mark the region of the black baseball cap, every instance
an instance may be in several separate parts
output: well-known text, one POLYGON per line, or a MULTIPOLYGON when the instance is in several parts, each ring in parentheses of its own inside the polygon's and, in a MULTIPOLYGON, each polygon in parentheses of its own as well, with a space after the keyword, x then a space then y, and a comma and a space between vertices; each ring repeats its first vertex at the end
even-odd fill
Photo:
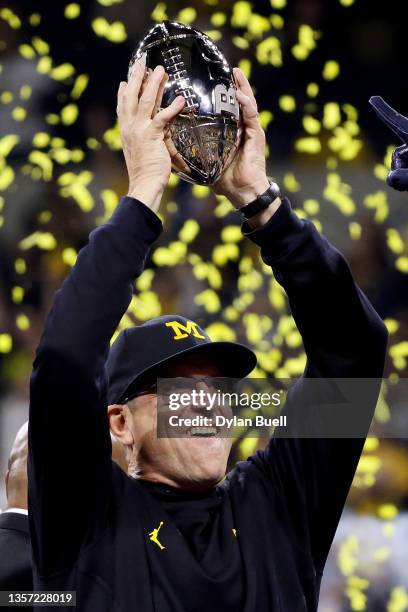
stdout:
POLYGON ((159 374, 161 368, 181 356, 194 355, 204 355, 220 369, 221 376, 237 378, 244 378, 253 370, 257 362, 254 352, 240 343, 220 341, 212 341, 208 335, 198 324, 179 315, 167 315, 152 319, 141 325, 123 330, 111 346, 106 365, 109 379, 108 398, 108 405, 125 403, 137 394, 144 382, 159 374))

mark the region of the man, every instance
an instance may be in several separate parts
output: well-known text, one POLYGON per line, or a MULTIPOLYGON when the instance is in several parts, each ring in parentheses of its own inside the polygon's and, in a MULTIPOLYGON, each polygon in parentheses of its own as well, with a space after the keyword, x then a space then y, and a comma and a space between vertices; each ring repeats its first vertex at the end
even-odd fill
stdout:
MULTIPOLYGON (((361 439, 332 440, 272 438, 265 450, 240 463, 224 478, 231 440, 192 431, 190 438, 156 438, 157 400, 154 383, 158 375, 198 378, 217 375, 243 377, 256 365, 250 349, 233 343, 212 343, 200 327, 178 315, 164 316, 123 332, 109 351, 109 341, 130 301, 135 277, 141 273, 149 248, 162 230, 157 211, 171 172, 171 159, 165 145, 166 126, 182 109, 185 101, 179 97, 156 114, 166 77, 160 65, 150 74, 142 92, 144 66, 137 64, 128 83, 120 83, 118 109, 130 190, 108 223, 92 232, 71 273, 57 293, 36 354, 31 381, 29 483, 29 502, 36 589, 77 591, 77 611, 204 612, 295 612, 316 610, 322 571, 365 440, 361 439), (127 449, 130 478, 111 464, 108 416, 112 431, 127 449), (89 468, 85 479, 80 467, 85 457, 89 468), (56 504, 62 511, 55 521, 56 504)), ((308 223, 297 218, 286 199, 276 198, 242 225, 244 234, 262 248, 260 253, 288 294, 294 317, 303 338, 308 359, 305 377, 382 377, 386 344, 385 327, 352 278, 344 258, 308 223)), ((265 136, 258 121, 256 103, 250 86, 241 71, 234 69, 246 136, 239 154, 215 187, 238 208, 254 201, 269 185, 265 170, 265 136)))
POLYGON ((28 444, 28 423, 25 423, 18 431, 10 454, 6 479, 7 509, 0 516, 0 591, 31 591, 33 586, 32 570, 27 505, 27 466, 28 444))
MULTIPOLYGON (((27 501, 27 488, 28 420, 18 431, 10 453, 6 481, 7 508, 0 515, 0 591, 31 591, 33 587, 31 551, 29 532, 27 501)), ((124 448, 111 433, 112 449, 112 458, 122 470, 127 471, 127 463, 124 448)))

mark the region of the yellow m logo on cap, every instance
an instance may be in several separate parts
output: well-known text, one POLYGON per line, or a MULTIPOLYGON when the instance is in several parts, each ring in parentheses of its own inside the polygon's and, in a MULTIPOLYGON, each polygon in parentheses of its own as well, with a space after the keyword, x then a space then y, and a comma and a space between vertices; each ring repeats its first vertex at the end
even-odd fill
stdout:
POLYGON ((172 328, 174 334, 173 339, 178 340, 186 338, 190 335, 194 336, 201 339, 205 339, 205 336, 201 335, 197 329, 197 324, 192 321, 187 321, 186 326, 178 321, 175 320, 173 321, 166 322, 165 326, 172 328))

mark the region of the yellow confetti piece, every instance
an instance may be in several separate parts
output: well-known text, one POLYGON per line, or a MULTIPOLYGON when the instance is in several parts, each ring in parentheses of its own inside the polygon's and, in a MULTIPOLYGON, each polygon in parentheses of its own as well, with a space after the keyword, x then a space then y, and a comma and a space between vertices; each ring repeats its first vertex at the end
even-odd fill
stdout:
POLYGON ((194 219, 188 219, 184 224, 179 233, 179 239, 183 242, 187 243, 191 243, 196 237, 200 231, 200 227, 198 222, 194 219))
POLYGON ((214 215, 218 218, 222 218, 226 216, 233 211, 233 208, 231 204, 228 199, 222 196, 221 198, 217 197, 218 202, 219 202, 217 206, 214 210, 214 215))
POLYGON ((337 558, 338 562, 338 566, 341 572, 344 576, 348 576, 352 574, 356 569, 358 564, 357 556, 359 549, 359 544, 358 540, 356 536, 350 536, 340 544, 338 553, 337 558))
POLYGON ((257 45, 256 50, 256 57, 259 63, 264 65, 269 63, 275 67, 279 67, 282 66, 282 57, 281 42, 277 37, 273 36, 269 36, 257 45))
POLYGON ((240 292, 251 291, 255 291, 261 287, 263 283, 263 276, 257 270, 253 269, 249 273, 241 275, 238 280, 238 288, 240 292))
MULTIPOLYGON (((390 598, 387 605, 387 612, 406 612, 408 605, 408 594, 405 588, 401 586, 397 586, 392 589, 390 594, 390 598)), ((342 0, 343 2, 346 0, 342 0)))
POLYGON ((353 5, 355 0, 339 0, 340 4, 343 6, 348 7, 352 5, 353 5))
POLYGON ((347 184, 342 182, 340 176, 336 173, 329 173, 327 176, 327 183, 323 193, 324 197, 338 208, 343 215, 349 216, 355 213, 356 207, 354 202, 349 194, 351 193, 351 187, 347 184))
POLYGON ((378 223, 382 223, 388 216, 389 212, 389 208, 387 196, 387 192, 381 190, 371 194, 369 194, 364 198, 363 203, 367 208, 375 210, 374 220, 378 223))
POLYGON ((211 23, 216 27, 220 27, 224 25, 227 19, 227 15, 225 13, 221 12, 215 12, 211 17, 211 23))
POLYGON ((11 335, 7 333, 0 333, 0 353, 4 353, 2 354, 9 353, 12 349, 13 345, 13 341, 11 335))
POLYGON ((401 254, 404 250, 404 243, 399 232, 394 228, 389 228, 386 230, 387 244, 388 248, 395 254, 401 254))
POLYGON ((50 211, 46 210, 44 211, 42 211, 38 216, 38 221, 43 224, 47 223, 51 220, 52 216, 52 214, 50 211))
MULTIPOLYGON (((115 150, 121 150, 122 148, 120 130, 118 120, 115 125, 111 128, 105 131, 103 138, 105 142, 106 142, 110 149, 115 150)), ((173 187, 170 180, 169 184, 173 187)))
POLYGON ((119 21, 114 22, 110 24, 104 17, 96 17, 92 22, 92 28, 96 35, 106 38, 109 42, 118 43, 122 42, 127 39, 127 35, 125 27, 123 23, 119 21))
POLYGON ((390 335, 395 333, 399 329, 400 325, 399 321, 393 319, 388 318, 384 320, 384 324, 386 325, 388 332, 390 335))
POLYGON ((26 263, 24 259, 22 258, 17 258, 14 263, 14 267, 17 274, 24 274, 26 271, 26 263))
POLYGON ((349 225, 349 232, 351 239, 355 240, 359 240, 361 236, 362 232, 362 228, 359 222, 350 222, 349 225))
POLYGON ((364 452, 371 452, 378 449, 379 445, 379 441, 378 438, 369 436, 371 437, 366 438, 363 449, 364 452))
POLYGON ((193 185, 192 188, 192 192, 194 196, 195 197, 199 198, 203 198, 207 197, 210 193, 210 191, 209 187, 201 185, 193 185))
POLYGON ((248 80, 250 78, 251 74, 252 67, 252 63, 251 60, 247 59, 243 59, 239 61, 238 66, 242 71, 248 80))
POLYGON ((92 195, 87 188, 88 185, 91 181, 93 176, 90 171, 83 171, 76 175, 75 173, 69 172, 62 174, 58 179, 58 183, 62 188, 60 191, 61 196, 67 198, 72 197, 84 212, 88 212, 94 208, 94 200, 92 195))
POLYGON ((395 527, 393 523, 385 523, 383 527, 383 532, 385 536, 389 537, 394 533, 395 529, 395 527))
POLYGON ((97 0, 98 3, 103 6, 111 6, 115 4, 119 4, 123 2, 125 0, 97 0))
POLYGON ((64 14, 65 18, 70 19, 75 19, 79 16, 81 12, 81 8, 79 4, 75 3, 70 3, 65 7, 64 14))
POLYGON ((138 278, 136 281, 136 287, 139 291, 143 291, 150 290, 151 286, 154 276, 154 271, 150 269, 145 269, 142 273, 138 278))
POLYGON ((232 12, 231 23, 232 27, 237 28, 245 28, 251 16, 252 12, 252 6, 250 2, 244 1, 238 1, 234 3, 232 12))
POLYGON ((396 517, 398 513, 398 511, 397 507, 393 504, 388 503, 390 504, 383 504, 379 506, 377 510, 377 514, 379 518, 388 520, 392 519, 396 517))
POLYGON ((330 130, 339 125, 341 121, 341 117, 340 108, 337 102, 329 102, 324 105, 323 118, 322 124, 325 128, 330 130))
POLYGON ((274 14, 270 16, 270 21, 272 26, 276 29, 282 29, 284 25, 284 20, 281 15, 275 14, 274 14))
POLYGON ((13 119, 20 122, 21 121, 22 121, 26 118, 27 114, 27 110, 20 106, 13 109, 12 114, 13 119))
POLYGON ((80 74, 76 79, 73 88, 71 92, 71 97, 76 100, 80 98, 80 97, 87 87, 89 82, 89 76, 86 74, 80 74))
POLYGON ((197 17, 197 11, 192 7, 188 7, 183 9, 177 14, 176 21, 188 25, 192 24, 196 19, 197 17))
POLYGON ((321 128, 321 124, 320 121, 309 115, 303 117, 302 124, 303 122, 303 127, 308 134, 312 134, 313 135, 318 134, 321 128))
POLYGON ((247 31, 253 36, 251 37, 255 39, 263 37, 264 33, 270 29, 270 23, 268 18, 258 14, 252 13, 248 21, 247 26, 247 31))
POLYGON ((73 64, 65 63, 52 69, 50 73, 51 78, 60 81, 64 80, 70 77, 75 73, 75 68, 71 65, 73 64))
POLYGON ((311 82, 313 83, 309 83, 306 90, 307 95, 312 98, 317 96, 319 92, 319 87, 317 83, 311 82))
POLYGON ((43 55, 48 55, 50 48, 47 42, 42 39, 39 37, 33 37, 32 40, 32 44, 38 54, 43 55))
POLYGON ((238 36, 234 36, 232 39, 233 44, 240 49, 244 50, 248 49, 248 48, 250 44, 248 40, 242 37, 238 36))
POLYGON ((292 193, 295 193, 299 191, 301 187, 294 174, 292 173, 286 173, 283 178, 283 183, 285 188, 292 193))
POLYGON ((404 273, 408 273, 408 257, 406 256, 401 256, 397 260, 396 259, 395 266, 399 271, 404 273))
POLYGON ((13 149, 18 143, 20 141, 20 137, 15 134, 10 134, 3 136, 0 140, 0 159, 5 158, 10 154, 13 149))
POLYGON ((66 125, 72 125, 77 120, 78 116, 78 108, 76 104, 70 104, 66 106, 61 110, 61 119, 63 124, 66 125))
POLYGON ((302 61, 306 59, 309 55, 312 50, 316 48, 316 41, 320 36, 320 32, 313 30, 308 24, 302 24, 299 28, 298 42, 292 49, 292 53, 298 61, 302 61))
POLYGON ((320 210, 320 204, 318 200, 314 199, 308 199, 304 201, 303 206, 304 209, 308 214, 313 215, 317 215, 320 210))
POLYGON ((215 41, 221 40, 222 36, 222 32, 218 30, 204 30, 204 32, 207 36, 213 40, 217 40, 215 41))
POLYGON ((97 150, 100 149, 101 146, 97 139, 91 137, 87 139, 86 143, 89 149, 93 150, 97 150))
MULTIPOLYGON (((139 295, 133 296, 129 309, 139 320, 146 321, 150 319, 161 315, 161 305, 157 294, 151 291, 142 291, 139 295)), ((131 320, 129 325, 133 326, 134 324, 131 320)))
POLYGON ((203 306, 205 310, 209 313, 214 313, 219 311, 221 307, 221 303, 218 295, 213 289, 207 289, 202 292, 196 295, 194 299, 194 302, 199 305, 203 306))
POLYGON ((229 260, 236 261, 239 257, 239 248, 236 244, 230 243, 228 244, 215 246, 213 250, 212 257, 213 261, 216 265, 221 267, 226 265, 229 260))
POLYGON ((23 85, 20 89, 20 90, 19 94, 21 99, 26 101, 27 100, 31 97, 32 92, 32 88, 28 85, 23 85))
POLYGON ((226 324, 222 322, 215 322, 206 327, 206 331, 210 338, 214 341, 221 341, 232 342, 236 341, 236 333, 231 327, 226 324))
POLYGON ((7 166, 0 170, 0 191, 4 191, 11 185, 14 180, 15 176, 14 172, 12 168, 8 166, 7 166))
POLYGON ((29 329, 30 325, 30 322, 28 318, 25 314, 18 314, 16 318, 16 325, 21 331, 25 331, 29 329))
POLYGON ((35 246, 43 250, 53 250, 57 245, 55 238, 51 233, 47 232, 35 231, 30 235, 25 238, 19 242, 19 247, 23 250, 27 250, 35 246))
POLYGON ((41 22, 41 15, 37 13, 34 13, 29 16, 29 21, 30 25, 34 27, 38 26, 41 22))
POLYGON ((18 47, 21 56, 26 59, 30 59, 34 58, 36 54, 34 50, 30 45, 26 44, 23 44, 18 47))
POLYGON ((50 125, 56 125, 60 122, 60 118, 58 115, 54 113, 51 113, 46 116, 46 122, 50 125))
POLYGON ((19 286, 13 286, 11 292, 12 301, 17 304, 21 303, 24 297, 24 291, 23 287, 19 286))
POLYGON ((221 240, 226 243, 237 242, 242 240, 243 236, 240 227, 236 225, 227 226, 222 229, 221 234, 221 240))
POLYGON ((37 71, 41 74, 48 74, 52 68, 52 61, 50 57, 48 56, 42 56, 37 65, 37 71))
POLYGON ((311 154, 318 154, 321 150, 321 144, 319 139, 315 137, 306 137, 295 140, 295 150, 301 152, 311 154))
POLYGON ((325 63, 323 70, 322 75, 325 80, 334 80, 339 75, 340 71, 340 67, 337 61, 331 60, 330 60, 325 63))
POLYGON ((296 107, 296 102, 294 97, 289 95, 284 95, 279 98, 279 105, 281 109, 285 112, 291 112, 295 111, 296 107))
POLYGON ((264 110, 259 113, 259 117, 258 118, 261 125, 264 130, 267 130, 268 126, 273 119, 273 115, 270 111, 264 110))
POLYGON ((166 4, 163 2, 159 2, 156 6, 152 12, 150 16, 153 21, 159 22, 167 20, 168 18, 166 11, 166 4))
POLYGON ((7 8, 3 8, 1 9, 0 10, 0 18, 7 22, 12 29, 19 29, 21 26, 21 21, 20 19, 11 9, 7 8))
POLYGON ((8 91, 4 91, 0 96, 0 102, 3 104, 8 104, 12 101, 14 97, 12 93, 8 91))
POLYGON ((71 267, 75 265, 77 257, 77 253, 75 249, 71 247, 67 247, 69 248, 65 248, 62 252, 62 256, 63 262, 67 265, 71 267))
POLYGON ((53 165, 51 160, 48 155, 41 151, 35 150, 30 153, 28 159, 30 163, 35 164, 41 168, 42 172, 42 177, 44 181, 49 181, 52 179, 53 171, 53 165))
POLYGON ((286 5, 286 0, 270 0, 270 1, 272 8, 279 9, 281 9, 285 7, 286 5))
POLYGON ((256 451, 259 441, 257 437, 244 437, 238 444, 237 448, 240 461, 241 460, 245 460, 252 455, 256 451))

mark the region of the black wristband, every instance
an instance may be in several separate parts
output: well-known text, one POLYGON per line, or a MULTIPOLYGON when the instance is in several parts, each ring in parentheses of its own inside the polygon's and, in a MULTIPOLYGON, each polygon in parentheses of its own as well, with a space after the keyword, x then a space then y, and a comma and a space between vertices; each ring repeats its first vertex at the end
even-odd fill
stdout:
POLYGON ((254 200, 248 204, 238 209, 238 211, 243 215, 244 219, 249 219, 268 207, 276 198, 281 196, 280 190, 279 186, 275 182, 271 182, 269 187, 264 193, 260 195, 254 200))

